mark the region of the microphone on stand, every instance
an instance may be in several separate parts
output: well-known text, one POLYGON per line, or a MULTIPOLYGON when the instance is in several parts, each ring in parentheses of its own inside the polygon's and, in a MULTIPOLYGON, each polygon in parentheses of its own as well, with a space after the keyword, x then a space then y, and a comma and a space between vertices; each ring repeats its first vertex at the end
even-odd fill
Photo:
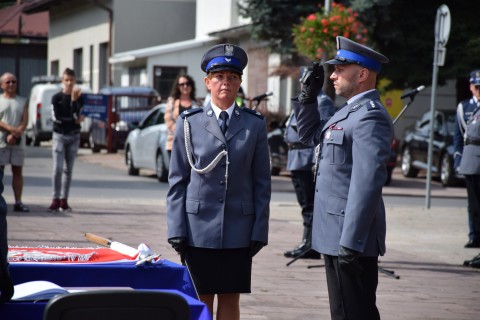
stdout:
POLYGON ((415 89, 407 93, 404 94, 399 98, 403 99, 409 97, 413 99, 414 96, 421 91, 425 89, 425 87, 423 84, 415 89))
POLYGON ((250 100, 259 102, 265 98, 269 96, 273 95, 273 92, 269 91, 270 92, 267 92, 263 94, 256 96, 250 99, 250 100))

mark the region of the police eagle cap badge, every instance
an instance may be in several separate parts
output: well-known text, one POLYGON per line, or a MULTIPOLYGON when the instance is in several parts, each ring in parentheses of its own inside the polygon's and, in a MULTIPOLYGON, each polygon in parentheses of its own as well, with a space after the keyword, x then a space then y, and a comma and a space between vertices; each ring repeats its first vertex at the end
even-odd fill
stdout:
POLYGON ((227 56, 233 56, 234 54, 234 46, 232 45, 225 45, 224 48, 224 55, 227 56))

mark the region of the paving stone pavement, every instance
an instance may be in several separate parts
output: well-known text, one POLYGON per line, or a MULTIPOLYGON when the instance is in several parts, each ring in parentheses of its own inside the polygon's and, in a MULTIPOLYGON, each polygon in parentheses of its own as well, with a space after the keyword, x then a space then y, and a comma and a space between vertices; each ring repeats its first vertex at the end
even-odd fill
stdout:
MULTIPOLYGON (((408 319, 471 320, 480 318, 480 270, 463 267, 462 262, 473 257, 479 250, 463 248, 466 237, 466 208, 433 207, 427 210, 421 206, 404 205, 387 207, 387 254, 380 259, 380 266, 394 271, 401 279, 395 279, 380 272, 377 300, 382 319, 393 320, 408 319)), ((165 258, 176 262, 180 259, 166 241, 165 199, 138 200, 118 199, 114 202, 107 200, 72 199, 71 207, 78 209, 70 213, 53 214, 46 212, 45 205, 51 200, 42 196, 30 196, 24 200, 33 210, 29 213, 8 212, 9 245, 36 245, 88 247, 92 245, 83 239, 83 233, 88 232, 100 234, 133 246, 142 242, 147 243, 165 258)), ((283 251, 291 248, 299 242, 302 229, 299 208, 295 203, 276 201, 271 203, 270 235, 269 244, 254 258, 252 288, 252 294, 241 296, 241 319, 270 319, 275 320, 330 319, 323 260, 299 260, 287 267, 289 260, 283 257, 283 251)), ((102 154, 93 155, 83 151, 78 160, 122 170, 121 175, 126 171, 121 154, 102 154)), ((431 191, 433 196, 465 198, 464 188, 435 188, 431 191)), ((403 182, 399 181, 386 189, 389 194, 411 194, 423 192, 420 187, 402 187, 403 182)), ((275 181, 286 190, 291 189, 289 177, 274 177, 275 181)))

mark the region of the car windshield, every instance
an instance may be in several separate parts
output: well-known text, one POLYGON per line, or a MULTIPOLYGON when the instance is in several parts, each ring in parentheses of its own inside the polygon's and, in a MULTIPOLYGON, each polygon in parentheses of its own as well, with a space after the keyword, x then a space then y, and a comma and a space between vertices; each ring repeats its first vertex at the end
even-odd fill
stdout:
POLYGON ((456 119, 455 114, 446 114, 446 125, 447 133, 449 136, 453 136, 455 131, 455 123, 456 119))

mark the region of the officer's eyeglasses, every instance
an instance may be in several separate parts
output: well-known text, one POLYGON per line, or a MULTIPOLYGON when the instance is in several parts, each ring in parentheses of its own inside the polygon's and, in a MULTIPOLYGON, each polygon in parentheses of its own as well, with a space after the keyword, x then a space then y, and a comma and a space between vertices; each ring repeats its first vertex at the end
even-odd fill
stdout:
POLYGON ((180 87, 187 86, 191 86, 191 83, 190 82, 187 82, 183 83, 178 83, 179 88, 180 87))
POLYGON ((6 83, 4 84, 9 84, 7 85, 11 84, 15 84, 18 82, 14 80, 9 80, 4 82, 6 83))

